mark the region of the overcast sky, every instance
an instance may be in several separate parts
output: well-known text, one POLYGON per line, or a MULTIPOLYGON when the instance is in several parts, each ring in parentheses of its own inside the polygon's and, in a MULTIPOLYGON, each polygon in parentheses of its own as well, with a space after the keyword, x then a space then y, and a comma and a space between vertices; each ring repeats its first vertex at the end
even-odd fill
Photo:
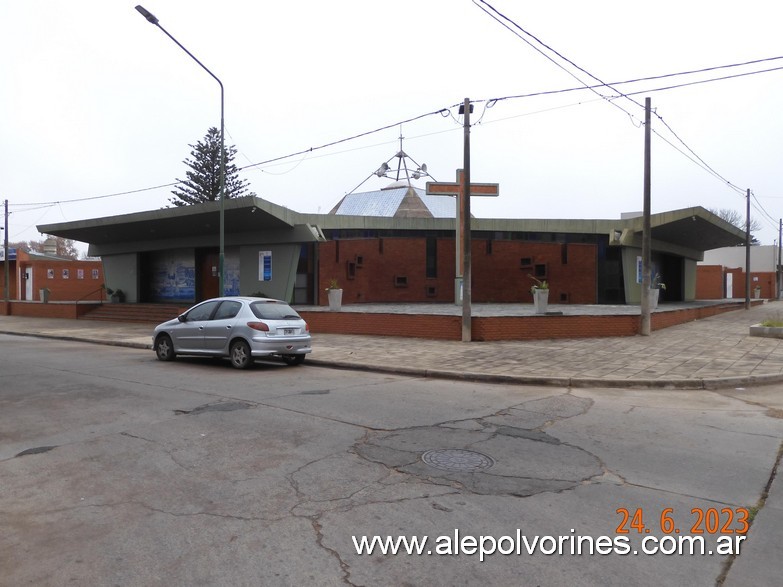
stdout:
MULTIPOLYGON (((642 93, 610 101, 586 90, 535 97, 489 100, 598 83, 549 52, 554 61, 579 77, 581 83, 482 10, 490 6, 597 78, 609 83, 779 57, 783 6, 778 0, 663 0, 653 3, 608 0, 547 2, 447 0, 345 0, 255 1, 143 0, 144 8, 224 82, 226 141, 239 149, 235 163, 241 167, 314 148, 313 152, 241 171, 257 196, 300 212, 326 212, 398 151, 401 133, 404 151, 440 181, 452 181, 463 162, 463 133, 456 107, 466 97, 476 101, 471 136, 472 181, 500 183, 500 198, 474 198, 472 212, 482 218, 613 218, 642 208, 644 98, 650 95, 654 109, 676 134, 654 117, 652 151, 652 212, 695 206, 745 210, 744 189, 754 190, 753 215, 762 225, 762 244, 773 244, 783 209, 783 70, 661 91, 652 89, 783 66, 783 59, 706 73, 617 86, 620 91, 642 93), (388 129, 323 149, 315 147, 391 125, 388 129), (450 108, 400 126, 396 123, 450 108)), ((10 241, 39 239, 35 226, 166 207, 172 187, 145 190, 184 178, 190 147, 220 122, 219 86, 160 30, 133 10, 139 0, 5 1, 0 4, 0 199, 10 200, 10 241), (112 197, 83 200, 136 190, 144 191, 112 197)), ((372 177, 358 191, 377 190, 389 181, 372 177)))

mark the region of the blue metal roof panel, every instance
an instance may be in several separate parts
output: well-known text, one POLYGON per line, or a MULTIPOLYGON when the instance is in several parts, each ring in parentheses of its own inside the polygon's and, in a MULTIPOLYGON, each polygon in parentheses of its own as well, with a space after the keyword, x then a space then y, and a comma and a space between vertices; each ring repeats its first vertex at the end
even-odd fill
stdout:
POLYGON ((335 214, 340 215, 375 216, 384 217, 393 217, 397 210, 408 188, 398 189, 350 194, 344 198, 335 214))
MULTIPOLYGON (((345 197, 336 211, 335 215, 347 215, 381 217, 393 218, 408 190, 407 186, 406 187, 351 194, 345 197)), ((417 194, 434 218, 456 218, 456 199, 448 196, 431 196, 426 194, 425 190, 413 187, 417 194)))
POLYGON ((427 195, 422 189, 421 191, 417 189, 417 193, 434 218, 456 218, 456 197, 440 196, 427 195))

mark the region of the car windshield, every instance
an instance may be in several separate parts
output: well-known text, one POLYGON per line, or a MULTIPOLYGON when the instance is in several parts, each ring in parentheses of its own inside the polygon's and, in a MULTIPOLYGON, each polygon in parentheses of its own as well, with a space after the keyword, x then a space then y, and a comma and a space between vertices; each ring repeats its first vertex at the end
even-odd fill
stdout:
POLYGON ((255 316, 260 319, 273 320, 277 320, 300 319, 300 316, 287 304, 280 302, 266 302, 258 301, 250 304, 250 308, 255 316))

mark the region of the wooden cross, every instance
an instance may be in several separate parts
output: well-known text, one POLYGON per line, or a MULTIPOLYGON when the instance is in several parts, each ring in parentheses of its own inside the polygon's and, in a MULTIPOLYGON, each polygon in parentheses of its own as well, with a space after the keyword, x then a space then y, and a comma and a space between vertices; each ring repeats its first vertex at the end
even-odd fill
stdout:
MULTIPOLYGON (((462 279, 464 270, 464 256, 461 250, 461 244, 464 238, 465 223, 459 220, 464 217, 467 200, 464 196, 465 192, 469 191, 469 196, 484 196, 495 197, 499 196, 499 183, 470 183, 469 190, 465 190, 464 173, 462 169, 457 169, 456 182, 426 182, 426 195, 457 196, 457 203, 456 222, 457 226, 456 233, 456 279, 462 279)), ((459 303, 455 296, 455 303, 459 303)))

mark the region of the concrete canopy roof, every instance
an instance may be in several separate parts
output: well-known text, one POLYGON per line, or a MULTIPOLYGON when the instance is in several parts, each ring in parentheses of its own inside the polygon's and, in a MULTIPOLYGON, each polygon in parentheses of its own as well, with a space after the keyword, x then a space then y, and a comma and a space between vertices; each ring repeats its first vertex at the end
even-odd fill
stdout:
MULTIPOLYGON (((176 207, 136 213, 55 224, 41 225, 37 227, 40 232, 95 245, 113 244, 136 241, 201 237, 207 234, 219 235, 219 201, 189 206, 176 207)), ((224 210, 226 234, 291 229, 302 222, 298 213, 256 197, 226 199, 224 210)))
MULTIPOLYGON (((745 232, 715 215, 705 209, 700 207, 663 213, 655 215, 651 228, 652 238, 658 241, 667 242, 680 246, 703 251, 729 246, 737 246, 745 243, 745 232)), ((641 236, 642 228, 642 219, 638 217, 635 228, 637 233, 641 236)))
MULTIPOLYGON (((143 249, 150 250, 165 241, 175 241, 183 246, 189 241, 203 240, 207 236, 217 244, 219 225, 219 202, 211 202, 202 204, 63 223, 37 226, 40 232, 91 244, 91 255, 131 250, 135 243, 146 243, 143 249)), ((272 233, 291 232, 291 241, 306 242, 319 240, 316 230, 293 230, 308 224, 326 230, 404 230, 409 231, 454 230, 454 218, 394 218, 347 215, 298 213, 255 196, 225 200, 225 228, 227 244, 240 242, 235 237, 243 234, 252 239, 260 233, 266 236, 272 233)), ((744 231, 723 220, 701 206, 655 214, 651 218, 653 247, 701 260, 704 251, 727 246, 736 246, 744 242, 744 231)), ((584 234, 606 235, 611 239, 620 230, 622 237, 615 245, 641 247, 643 219, 639 216, 620 219, 472 219, 472 230, 476 232, 512 232, 584 234)))
MULTIPOLYGON (((701 258, 704 251, 727 246, 736 246, 744 242, 745 232, 701 207, 694 207, 651 215, 651 237, 657 249, 668 248, 691 258, 701 258)), ((641 216, 619 219, 494 219, 476 218, 471 221, 472 232, 512 232, 582 234, 602 234, 610 237, 616 231, 623 233, 623 241, 614 244, 641 247, 643 220, 641 216)), ((454 230, 454 219, 381 218, 377 217, 325 215, 303 215, 303 221, 319 225, 324 230, 352 229, 362 230, 454 230)))

